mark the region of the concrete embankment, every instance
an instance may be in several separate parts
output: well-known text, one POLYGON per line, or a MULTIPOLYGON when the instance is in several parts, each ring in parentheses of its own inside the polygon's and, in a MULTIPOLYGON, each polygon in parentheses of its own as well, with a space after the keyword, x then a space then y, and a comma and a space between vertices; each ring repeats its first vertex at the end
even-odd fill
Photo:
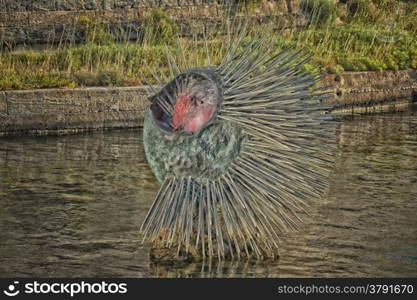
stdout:
POLYGON ((53 89, 0 92, 0 136, 26 134, 62 134, 79 132, 91 130, 99 130, 119 128, 130 128, 142 126, 144 110, 148 107, 144 87, 119 87, 117 88, 88 88, 66 89, 53 89))
MULTIPOLYGON (((39 135, 48 134, 64 134, 94 130, 100 130, 120 128, 132 128, 142 126, 143 114, 148 104, 145 87, 110 87, 105 88, 50 89, 0 92, 0 136, 5 136, 27 134, 39 135)), ((417 70, 406 70, 404 71, 367 72, 348 72, 337 75, 330 74, 323 77, 323 85, 332 85, 333 96, 329 101, 334 107, 336 111, 346 113, 367 113, 388 110, 399 110, 413 102, 417 102, 417 70)))
POLYGON ((337 75, 330 74, 324 77, 323 81, 323 85, 333 85, 334 96, 329 102, 334 106, 335 110, 345 113, 369 113, 390 110, 399 110, 413 102, 417 102, 417 70, 412 69, 400 71, 368 72, 347 72, 337 75))

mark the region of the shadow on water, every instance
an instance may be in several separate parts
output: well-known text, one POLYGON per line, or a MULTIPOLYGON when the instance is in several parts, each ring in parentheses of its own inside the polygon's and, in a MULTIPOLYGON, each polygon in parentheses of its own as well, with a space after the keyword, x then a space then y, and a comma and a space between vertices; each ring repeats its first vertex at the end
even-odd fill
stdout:
POLYGON ((166 265, 149 261, 149 249, 141 245, 138 230, 159 186, 145 162, 141 130, 128 130, 59 137, 28 137, 0 139, 0 276, 83 277, 105 276, 110 277, 286 277, 365 276, 382 277, 417 276, 417 111, 411 110, 405 113, 362 116, 344 120, 340 128, 340 143, 335 167, 327 195, 298 232, 288 234, 281 248, 279 260, 259 262, 252 261, 166 265))

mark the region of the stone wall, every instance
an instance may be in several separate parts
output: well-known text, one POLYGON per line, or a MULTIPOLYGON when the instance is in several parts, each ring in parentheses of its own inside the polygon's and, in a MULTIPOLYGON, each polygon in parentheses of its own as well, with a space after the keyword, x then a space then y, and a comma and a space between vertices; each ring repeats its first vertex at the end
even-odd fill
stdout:
MULTIPOLYGON (((62 134, 90 130, 100 130, 114 128, 130 128, 142 126, 143 114, 148 104, 144 87, 120 87, 116 88, 88 88, 66 89, 54 89, 0 92, 0 136, 26 134, 62 134)), ((323 80, 323 85, 333 85, 333 97, 327 101, 337 110, 346 113, 379 111, 383 106, 390 108, 406 103, 417 102, 417 70, 379 72, 348 72, 338 75, 327 75, 323 80)))
MULTIPOLYGON (((72 43, 78 43, 83 41, 84 35, 82 27, 77 24, 77 20, 82 16, 99 23, 115 35, 119 34, 122 39, 136 40, 141 30, 141 25, 144 18, 151 8, 145 7, 140 9, 112 10, 57 11, 16 12, 10 13, 0 13, 0 39, 3 44, 13 46, 23 44, 29 45, 48 44, 53 44, 68 41, 72 43)), ((172 7, 166 8, 166 12, 178 24, 183 35, 191 34, 191 33, 207 26, 212 26, 217 21, 222 20, 223 16, 220 7, 216 5, 197 8, 195 6, 179 7, 172 7)))
POLYGON ((218 0, 0 0, 0 12, 15 12, 38 11, 68 11, 91 10, 129 9, 150 6, 158 7, 169 6, 196 5, 211 3, 221 3, 224 1, 218 0))
MULTIPOLYGON (((229 3, 228 0, 51 0, 0 0, 0 46, 11 47, 21 44, 51 44, 69 41, 76 43, 82 42, 83 38, 82 29, 76 26, 77 20, 80 16, 85 16, 97 22, 102 24, 115 34, 122 32, 128 32, 128 39, 135 40, 138 36, 138 32, 144 17, 150 9, 161 8, 174 20, 179 24, 180 30, 183 35, 188 35, 205 30, 216 30, 218 22, 223 22, 229 11, 224 7, 224 3, 229 3)), ((299 13, 299 0, 262 0, 258 8, 251 11, 254 18, 260 18, 261 23, 266 16, 280 18, 278 25, 284 27, 305 25, 305 20, 299 13)))

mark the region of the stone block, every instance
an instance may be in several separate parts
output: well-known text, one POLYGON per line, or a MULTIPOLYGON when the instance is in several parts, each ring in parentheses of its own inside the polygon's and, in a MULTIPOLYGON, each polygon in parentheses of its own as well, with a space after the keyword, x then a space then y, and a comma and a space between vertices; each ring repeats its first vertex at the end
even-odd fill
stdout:
POLYGON ((7 107, 6 96, 5 92, 0 92, 0 117, 3 116, 7 115, 7 107))

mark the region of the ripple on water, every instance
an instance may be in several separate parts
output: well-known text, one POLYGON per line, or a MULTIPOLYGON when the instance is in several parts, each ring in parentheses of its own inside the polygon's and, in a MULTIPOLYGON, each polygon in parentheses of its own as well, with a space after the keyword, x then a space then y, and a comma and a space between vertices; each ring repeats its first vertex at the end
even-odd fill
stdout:
POLYGON ((56 277, 92 277, 96 276, 121 277, 157 276, 164 277, 325 277, 358 276, 381 277, 417 276, 417 114, 411 111, 407 113, 364 116, 343 121, 340 127, 340 144, 328 193, 297 233, 288 233, 283 242, 278 261, 244 261, 160 265, 149 261, 147 248, 140 244, 138 230, 159 187, 146 163, 140 130, 128 130, 59 137, 25 137, 1 139, 0 144, 0 251, 0 275, 4 277, 25 276, 56 277))

